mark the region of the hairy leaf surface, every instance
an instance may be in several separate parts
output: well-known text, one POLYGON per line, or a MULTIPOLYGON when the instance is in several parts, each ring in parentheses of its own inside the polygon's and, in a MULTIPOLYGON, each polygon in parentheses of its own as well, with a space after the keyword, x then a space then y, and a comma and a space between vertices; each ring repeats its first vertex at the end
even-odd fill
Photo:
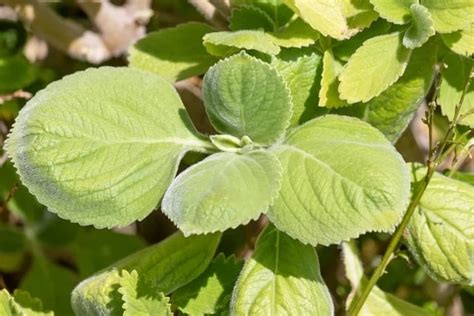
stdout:
POLYGON ((374 9, 380 14, 380 16, 390 22, 397 24, 403 24, 407 23, 410 19, 411 14, 410 9, 410 5, 418 3, 418 0, 368 0, 374 5, 374 9))
POLYGON ((418 4, 413 4, 410 8, 412 19, 412 23, 405 33, 403 39, 403 45, 408 48, 413 49, 422 46, 429 38, 435 34, 435 30, 433 26, 433 22, 430 14, 427 9, 423 6, 418 4))
POLYGON ((209 33, 203 37, 203 43, 209 53, 216 56, 228 56, 233 54, 242 49, 249 50, 253 50, 272 55, 276 55, 280 52, 280 48, 273 42, 273 38, 268 34, 260 30, 239 30, 241 31, 230 32, 226 31, 209 33))
POLYGON ((431 13, 436 31, 440 33, 448 33, 460 30, 465 28, 474 22, 474 1, 470 0, 421 0, 421 4, 427 8, 430 13, 431 13))
POLYGON ((273 42, 277 45, 283 47, 298 47, 296 48, 306 47, 313 44, 317 41, 319 37, 319 33, 313 29, 307 23, 300 19, 295 19, 288 24, 285 28, 277 32, 271 33, 273 38, 273 42))
POLYGON ((5 316, 54 316, 54 313, 49 311, 45 312, 43 308, 42 303, 39 299, 32 297, 28 292, 20 290, 15 290, 12 296, 5 288, 0 291, 0 315, 5 316))
POLYGON ((342 116, 328 115, 313 120, 291 131, 283 143, 274 149, 283 167, 282 185, 278 197, 267 214, 270 220, 281 230, 305 243, 329 245, 358 236, 368 231, 391 231, 400 220, 409 199, 409 180, 408 171, 400 155, 378 130, 357 119, 342 116))

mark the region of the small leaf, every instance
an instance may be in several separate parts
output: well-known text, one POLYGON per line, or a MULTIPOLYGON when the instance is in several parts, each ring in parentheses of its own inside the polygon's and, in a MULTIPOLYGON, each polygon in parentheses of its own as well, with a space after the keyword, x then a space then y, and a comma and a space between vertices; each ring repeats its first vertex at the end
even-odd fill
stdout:
POLYGON ((163 198, 162 210, 178 227, 185 235, 206 233, 226 230, 248 222, 253 219, 257 219, 261 214, 266 212, 278 192, 281 173, 279 162, 269 151, 257 150, 245 154, 227 153, 218 153, 211 156, 183 172, 175 179, 163 198))
POLYGON ((52 84, 32 98, 22 110, 7 141, 7 152, 12 159, 23 182, 41 203, 60 216, 77 223, 99 227, 123 226, 145 217, 156 207, 175 174, 181 157, 189 150, 202 150, 203 146, 211 146, 195 130, 178 95, 170 83, 153 74, 134 69, 105 67, 76 73, 52 84))
POLYGON ((390 87, 378 96, 369 101, 366 105, 365 120, 373 126, 380 130, 392 143, 395 143, 411 121, 419 105, 424 99, 430 88, 434 77, 434 68, 436 60, 435 48, 436 42, 432 41, 419 48, 414 50, 411 57, 406 70, 402 77, 390 87))
MULTIPOLYGON (((425 316, 432 316, 432 314, 417 306, 407 302, 389 293, 383 292, 379 287, 375 286, 370 293, 363 306, 359 314, 359 315, 370 316, 378 316, 382 315, 387 316, 406 316, 410 315, 425 316)), ((346 275, 350 282, 352 287, 352 291, 347 300, 346 307, 353 300, 354 296, 359 296, 362 290, 368 282, 363 273, 363 266, 359 259, 354 245, 346 242, 342 243, 343 256, 346 275)))
POLYGON ((241 53, 219 62, 210 69, 204 78, 203 93, 206 110, 212 124, 219 132, 232 135, 239 138, 247 136, 257 144, 270 144, 281 138, 290 121, 292 104, 290 95, 285 83, 276 70, 269 65, 244 53, 241 53))
POLYGON ((182 24, 172 28, 163 29, 159 31, 150 33, 130 48, 128 59, 131 67, 137 68, 153 72, 172 82, 205 73, 209 67, 217 61, 217 58, 208 54, 202 43, 202 38, 205 34, 215 31, 209 26, 202 23, 191 22, 191 23, 182 24))
POLYGON ((423 6, 418 4, 413 4, 410 8, 411 13, 413 21, 411 25, 404 34, 403 41, 404 46, 411 49, 421 47, 429 38, 435 34, 435 30, 433 26, 433 22, 430 14, 427 9, 423 6))
POLYGON ((319 76, 321 65, 321 56, 317 53, 312 51, 306 52, 300 49, 291 49, 283 52, 272 60, 272 64, 282 76, 290 90, 291 97, 293 105, 293 113, 290 122, 290 126, 295 126, 304 123, 304 122, 317 116, 320 109, 314 105, 318 104, 318 94, 320 81, 319 76))
POLYGON ((31 297, 31 296, 28 292, 20 290, 15 290, 13 296, 5 289, 0 290, 0 315, 5 316, 54 316, 54 312, 45 312, 43 309, 42 303, 39 299, 31 297))
POLYGON ((390 22, 397 24, 406 24, 410 19, 411 14, 410 5, 418 3, 418 0, 368 0, 373 4, 374 8, 380 15, 383 18, 390 22))
POLYGON ((203 315, 213 315, 221 313, 228 310, 234 284, 241 270, 243 263, 242 261, 238 261, 232 256, 226 259, 223 254, 219 254, 205 271, 199 277, 180 289, 173 293, 172 300, 173 304, 177 306, 183 313, 194 316, 203 315))
POLYGON ((317 254, 313 247, 302 244, 279 231, 274 226, 269 225, 258 238, 255 251, 250 259, 246 263, 235 286, 232 298, 230 315, 282 315, 290 313, 294 315, 333 315, 334 309, 330 294, 321 276, 317 254))
MULTIPOLYGON (((474 284, 474 228, 473 224, 474 212, 474 187, 468 184, 435 173, 420 201, 419 206, 410 220, 405 237, 410 250, 422 267, 436 280, 470 285, 474 284)), ((414 166, 414 182, 419 181, 426 174, 426 169, 414 166)))
POLYGON ((338 89, 339 84, 338 77, 341 72, 343 68, 342 63, 335 59, 333 54, 331 50, 327 50, 324 54, 323 61, 323 68, 321 82, 321 88, 319 92, 319 106, 323 107, 332 108, 337 108, 342 107, 348 105, 346 101, 340 99, 338 89))
POLYGON ((432 0, 421 0, 421 4, 426 7, 431 14, 436 31, 440 33, 448 33, 464 29, 474 22, 474 1, 470 0, 452 0, 448 1, 432 0))
MULTIPOLYGON (((442 72, 442 80, 439 93, 438 102, 441 107, 442 113, 451 120, 453 120, 456 106, 460 101, 467 80, 469 80, 471 73, 474 64, 472 60, 453 53, 450 53, 445 56, 443 61, 446 67, 442 72)), ((474 84, 470 84, 467 92, 464 98, 460 113, 458 114, 461 116, 474 111, 474 84)), ((474 114, 470 114, 458 123, 466 125, 474 128, 474 114)))
POLYGON ((466 28, 466 29, 447 34, 443 34, 442 38, 444 42, 450 49, 458 54, 463 55, 467 57, 474 55, 474 24, 472 24, 466 28))
POLYGON ((136 270, 140 277, 149 281, 156 292, 162 292, 167 295, 199 276, 207 267, 211 261, 220 239, 220 234, 196 235, 186 238, 181 233, 177 232, 158 244, 148 247, 121 260, 97 274, 81 282, 73 291, 71 297, 71 304, 76 315, 122 315, 122 301, 118 290, 120 286, 120 276, 118 271, 126 270, 130 272, 136 270))
POLYGON ((245 30, 257 30, 262 29, 269 32, 276 30, 276 26, 272 19, 262 10, 260 8, 248 5, 244 5, 233 9, 230 16, 229 21, 230 25, 229 26, 232 31, 245 30))
POLYGON ((317 41, 319 37, 319 33, 317 32, 301 19, 295 19, 288 24, 285 28, 277 32, 271 33, 273 38, 273 42, 277 45, 283 47, 298 47, 296 48, 306 47, 313 44, 317 41))
POLYGON ((374 37, 366 41, 351 57, 339 77, 340 82, 339 91, 341 98, 346 100, 350 103, 361 102, 365 102, 377 96, 394 83, 404 72, 412 52, 401 44, 401 34, 397 32, 389 34, 374 37))
POLYGON ((145 280, 139 276, 136 270, 133 270, 130 274, 127 270, 122 270, 119 282, 120 286, 118 292, 122 295, 122 299, 124 303, 122 307, 124 311, 123 316, 151 316, 155 315, 172 316, 173 314, 170 309, 169 300, 163 293, 159 292, 145 280))
POLYGON ((271 55, 275 55, 279 53, 280 49, 277 45, 274 44, 271 36, 259 30, 239 30, 241 31, 229 32, 226 31, 209 33, 203 37, 203 43, 209 53, 218 57, 231 55, 242 49, 249 50, 254 50, 271 55))
POLYGON ((294 8, 299 16, 316 30, 322 34, 340 40, 348 38, 352 35, 349 30, 342 8, 337 0, 287 0, 286 2, 289 6, 294 8))
POLYGON ((274 149, 283 167, 282 185, 277 198, 267 214, 270 220, 279 229, 305 243, 328 245, 352 238, 369 231, 392 231, 401 218, 409 200, 409 180, 408 171, 401 156, 379 131, 358 119, 333 115, 328 115, 313 120, 291 131, 282 144, 274 149))
POLYGON ((232 5, 236 6, 249 5, 256 7, 262 10, 272 19, 276 26, 277 29, 285 25, 289 20, 292 17, 293 13, 285 4, 284 6, 284 0, 231 0, 232 5))

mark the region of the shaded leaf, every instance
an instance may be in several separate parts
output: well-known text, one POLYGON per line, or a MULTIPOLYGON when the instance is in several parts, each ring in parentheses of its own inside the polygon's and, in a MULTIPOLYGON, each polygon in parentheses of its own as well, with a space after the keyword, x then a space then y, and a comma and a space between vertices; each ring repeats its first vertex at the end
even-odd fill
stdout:
POLYGON ((441 35, 444 42, 450 49, 458 54, 467 56, 474 55, 474 24, 471 24, 470 26, 463 30, 441 35))
POLYGON ((319 37, 319 33, 317 32, 301 19, 295 19, 289 23, 286 27, 282 29, 277 32, 271 33, 273 38, 273 42, 277 45, 283 47, 298 47, 296 48, 306 47, 313 44, 317 41, 319 37))
POLYGON ((418 0, 368 0, 373 4, 374 8, 380 15, 383 18, 390 22, 397 24, 404 24, 410 21, 411 14, 410 5, 418 3, 418 0))
POLYGON ((339 84, 338 77, 341 72, 343 68, 343 64, 334 58, 334 56, 331 50, 327 50, 324 54, 323 61, 323 68, 321 80, 321 88, 319 92, 319 106, 323 107, 332 108, 336 108, 346 106, 349 104, 345 101, 340 99, 338 90, 339 84))
POLYGON ((262 29, 269 32, 276 30, 276 26, 272 19, 262 10, 260 8, 249 5, 245 5, 233 9, 230 16, 229 21, 230 25, 229 26, 232 31, 245 30, 257 30, 262 29))

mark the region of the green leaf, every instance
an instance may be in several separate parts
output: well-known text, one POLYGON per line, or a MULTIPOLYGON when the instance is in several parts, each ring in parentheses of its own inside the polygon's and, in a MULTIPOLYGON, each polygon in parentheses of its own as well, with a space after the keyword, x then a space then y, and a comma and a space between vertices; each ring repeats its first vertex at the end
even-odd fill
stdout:
POLYGON ((133 270, 130 274, 127 270, 123 270, 119 281, 120 287, 118 291, 122 296, 124 313, 122 314, 125 316, 151 316, 156 315, 169 316, 173 315, 170 309, 169 300, 163 293, 159 292, 145 280, 139 276, 136 270, 133 270))
POLYGON ((436 43, 432 40, 420 48, 414 50, 411 57, 406 70, 402 77, 395 83, 381 94, 369 101, 366 105, 365 120, 373 126, 380 130, 392 143, 395 143, 406 128, 413 117, 419 104, 423 101, 431 86, 434 75, 434 67, 436 60, 436 43))
POLYGON ((426 7, 431 14, 436 31, 440 33, 448 33, 464 29, 474 22, 474 2, 471 0, 447 0, 443 1, 437 0, 421 0, 421 4, 426 7))
POLYGON ((205 73, 209 67, 217 61, 217 58, 208 53, 202 42, 202 38, 205 34, 215 31, 209 26, 202 23, 191 22, 191 23, 182 24, 172 28, 163 29, 159 31, 150 33, 130 48, 128 60, 131 67, 142 69, 155 73, 170 81, 175 81, 184 79, 195 75, 199 75, 205 73))
POLYGON ((267 214, 270 220, 279 229, 305 243, 328 245, 352 238, 369 231, 392 231, 401 218, 409 200, 409 180, 408 171, 401 156, 380 132, 366 123, 354 118, 332 115, 328 115, 313 120, 291 131, 282 144, 274 149, 283 167, 283 178, 279 195, 267 214))
POLYGON ((26 237, 22 232, 12 227, 0 225, 0 271, 10 273, 18 271, 21 267, 21 263, 28 247, 26 237))
POLYGON ((173 294, 172 299, 173 304, 177 306, 183 313, 194 316, 203 315, 213 315, 221 313, 228 309, 234 284, 241 270, 243 263, 242 261, 236 261, 234 256, 225 259, 224 254, 219 254, 205 271, 196 279, 185 286, 179 289, 173 294))
POLYGON ((270 35, 259 30, 239 30, 241 31, 230 32, 226 31, 209 33, 203 37, 203 43, 209 53, 216 56, 228 56, 233 54, 242 49, 249 50, 253 50, 272 55, 276 55, 280 52, 280 48, 273 43, 273 39, 270 35))
POLYGON ((260 8, 249 5, 243 5, 245 6, 238 7, 232 10, 229 20, 230 25, 229 26, 232 31, 245 30, 257 30, 262 29, 269 32, 273 31, 277 28, 275 24, 265 11, 261 10, 260 8))
POLYGON ((122 226, 143 218, 155 208, 174 176, 180 159, 188 149, 202 150, 202 146, 211 146, 196 133, 178 95, 170 83, 153 74, 128 68, 103 67, 76 73, 52 84, 29 101, 18 117, 7 142, 7 152, 12 159, 23 182, 39 201, 61 217, 85 225, 104 227, 122 226))
MULTIPOLYGON (((358 315, 371 316, 378 316, 382 315, 387 316, 406 316, 410 315, 425 316, 432 316, 430 313, 419 307, 403 300, 389 293, 383 292, 379 287, 375 286, 370 293, 361 310, 358 315)), ((343 257, 346 275, 350 282, 352 287, 352 291, 348 298, 346 305, 348 306, 354 297, 360 295, 362 290, 368 282, 363 272, 363 267, 358 257, 357 251, 352 243, 342 242, 343 257)))
POLYGON ((121 260, 79 284, 72 293, 71 303, 76 315, 122 315, 122 302, 118 291, 120 280, 119 271, 125 270, 129 271, 136 270, 140 277, 151 282, 150 286, 154 287, 156 292, 162 292, 166 295, 186 284, 201 274, 211 261, 220 239, 220 234, 195 235, 187 238, 178 232, 158 244, 146 248, 121 260))
POLYGON ((79 280, 76 274, 75 274, 70 270, 55 264, 44 257, 36 256, 33 261, 33 263, 29 270, 23 278, 20 284, 19 288, 28 292, 32 295, 40 299, 43 303, 45 308, 49 310, 53 310, 57 315, 71 315, 72 313, 70 302, 70 293, 79 280))
POLYGON ((53 312, 45 312, 43 309, 42 303, 39 299, 31 297, 31 295, 27 292, 19 290, 15 290, 13 297, 6 289, 0 290, 0 315, 5 316, 54 316, 53 312))
POLYGON ((109 230, 83 229, 78 235, 71 248, 80 275, 82 279, 87 277, 100 270, 112 264, 118 260, 145 247, 145 243, 138 236, 128 235, 117 233, 109 230))
POLYGON ((269 65, 244 53, 241 53, 221 61, 212 67, 205 76, 203 86, 204 103, 206 110, 212 124, 219 132, 232 135, 239 138, 247 136, 257 144, 271 144, 281 138, 287 127, 292 113, 292 105, 289 91, 284 81, 275 69, 269 65))
POLYGON ((162 201, 162 210, 178 227, 185 235, 206 233, 224 230, 248 223, 251 219, 256 219, 263 213, 267 211, 280 187, 281 169, 279 162, 272 153, 262 150, 256 150, 244 154, 228 153, 218 153, 211 156, 186 170, 177 177, 167 191, 162 201))
POLYGON ((13 21, 3 18, 0 22, 0 57, 4 57, 11 56, 15 54, 21 50, 24 45, 26 41, 27 35, 26 31, 21 22, 17 21, 13 21))
POLYGON ((474 186, 474 173, 472 172, 463 172, 457 171, 453 173, 452 178, 469 184, 469 185, 474 186))
POLYGON ((283 47, 298 47, 296 48, 306 47, 313 44, 317 41, 319 37, 319 33, 317 32, 301 19, 295 19, 288 24, 285 28, 277 32, 271 33, 273 38, 273 42, 277 45, 283 47))
POLYGON ((319 76, 321 66, 321 56, 317 53, 312 51, 306 52, 300 49, 284 50, 282 53, 272 60, 272 64, 282 76, 290 90, 291 97, 293 105, 293 114, 290 121, 290 126, 295 126, 315 117, 320 109, 316 106, 318 103, 318 94, 320 81, 319 76), (285 54, 289 52, 292 54, 285 54))
POLYGON ((249 5, 256 7, 262 10, 272 19, 276 26, 278 28, 286 24, 291 17, 292 17, 293 13, 285 4, 284 6, 284 0, 231 0, 232 5, 236 6, 249 5))
POLYGON ((13 92, 19 89, 25 88, 31 84, 37 79, 38 75, 38 69, 29 63, 27 59, 22 54, 18 54, 12 57, 0 58, 0 94, 4 94, 13 92))
MULTIPOLYGON (((474 63, 471 59, 452 53, 448 53, 445 57, 443 61, 446 67, 442 72, 442 80, 439 93, 438 102, 441 107, 442 113, 451 120, 453 120, 456 106, 459 102, 467 80, 469 80, 474 63)), ((467 125, 474 128, 474 114, 471 114, 474 109, 474 84, 470 84, 470 85, 464 99, 459 115, 461 116, 468 113, 471 113, 458 123, 465 125, 467 125)))
POLYGON ((377 11, 381 17, 385 19, 390 22, 397 24, 405 24, 410 21, 411 16, 410 5, 418 3, 418 0, 368 0, 373 4, 375 11, 377 11))
POLYGON ((282 315, 286 314, 301 315, 333 315, 334 309, 330 294, 320 274, 319 262, 315 249, 308 245, 304 245, 281 232, 270 224, 260 236, 257 242, 255 251, 250 259, 246 263, 235 286, 231 304, 231 315, 282 315))
POLYGON ((339 0, 339 2, 342 6, 343 12, 348 24, 349 28, 354 30, 358 32, 370 26, 378 17, 378 13, 374 10, 372 5, 369 0, 339 0))
POLYGON ((412 23, 405 33, 403 39, 403 45, 408 48, 412 49, 414 48, 421 47, 429 38, 435 34, 435 30, 433 26, 433 21, 430 14, 427 9, 423 6, 418 4, 413 4, 410 8, 412 19, 412 23))
POLYGON ((339 77, 340 82, 339 89, 340 97, 351 103, 368 101, 381 93, 394 83, 404 72, 412 52, 401 44, 401 33, 396 32, 390 34, 374 37, 364 42, 351 57, 339 77))
POLYGON ((458 54, 463 55, 467 57, 474 55, 474 24, 472 24, 466 28, 466 29, 451 33, 441 35, 444 42, 450 49, 458 54))
POLYGON ((327 50, 324 54, 323 61, 323 68, 321 80, 321 88, 319 92, 319 106, 323 107, 332 108, 337 108, 342 107, 348 105, 346 101, 340 99, 338 89, 339 84, 338 77, 341 72, 343 68, 343 64, 336 59, 335 59, 333 54, 331 50, 327 50))
MULTIPOLYGON (((449 178, 435 173, 421 199, 417 209, 410 220, 405 237, 410 250, 420 264, 432 278, 437 280, 470 285, 474 284, 474 228, 472 219, 474 215, 474 187, 466 183, 449 178)), ((418 168, 414 165, 414 182, 421 180, 426 172, 426 168, 418 168)))
POLYGON ((353 35, 350 31, 344 14, 343 9, 338 0, 286 0, 286 2, 290 7, 294 8, 297 14, 306 22, 322 34, 340 40, 348 38, 353 35))

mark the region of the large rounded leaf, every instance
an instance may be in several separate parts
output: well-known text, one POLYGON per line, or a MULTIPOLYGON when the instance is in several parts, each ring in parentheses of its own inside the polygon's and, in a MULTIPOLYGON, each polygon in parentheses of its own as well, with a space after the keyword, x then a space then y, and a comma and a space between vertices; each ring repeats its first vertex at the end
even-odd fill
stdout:
POLYGON ((284 81, 275 69, 263 62, 244 53, 242 53, 224 60, 213 66, 205 76, 203 89, 205 106, 212 124, 218 131, 238 137, 249 136, 254 142, 262 144, 271 144, 280 138, 289 124, 292 108, 290 93, 284 81))
POLYGON ((279 189, 281 174, 281 167, 276 157, 270 152, 259 150, 243 154, 226 152, 215 154, 188 169, 176 178, 166 193, 162 203, 162 210, 185 234, 206 233, 225 230, 248 222, 252 219, 256 219, 262 213, 267 211, 279 189))
POLYGON ((7 150, 17 168, 23 182, 41 203, 60 216, 77 223, 105 227, 126 225, 135 220, 143 218, 155 208, 175 174, 179 160, 187 150, 200 147, 207 144, 198 137, 175 90, 168 82, 153 74, 126 68, 113 68, 105 67, 76 73, 50 85, 29 101, 18 117, 7 144, 7 150))
POLYGON ((410 182, 407 169, 402 158, 388 140, 377 130, 366 123, 354 118, 329 115, 311 121, 292 131, 287 137, 283 144, 274 149, 283 167, 282 185, 278 197, 267 214, 272 222, 281 230, 305 243, 328 245, 352 238, 369 231, 391 231, 401 218, 408 203, 410 182))

